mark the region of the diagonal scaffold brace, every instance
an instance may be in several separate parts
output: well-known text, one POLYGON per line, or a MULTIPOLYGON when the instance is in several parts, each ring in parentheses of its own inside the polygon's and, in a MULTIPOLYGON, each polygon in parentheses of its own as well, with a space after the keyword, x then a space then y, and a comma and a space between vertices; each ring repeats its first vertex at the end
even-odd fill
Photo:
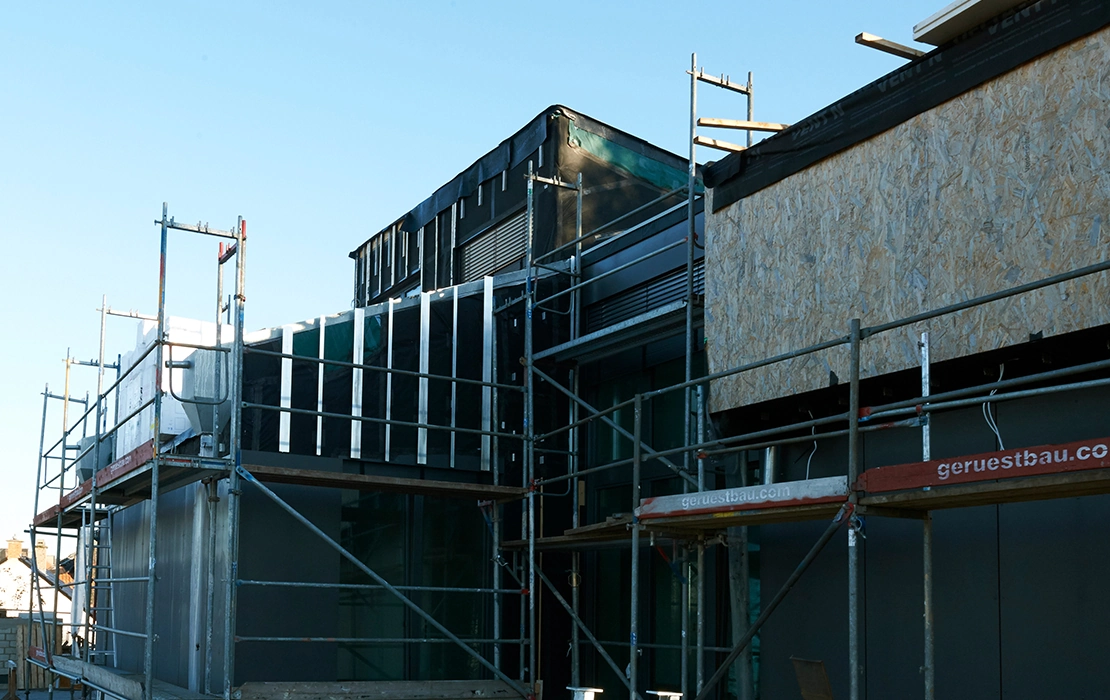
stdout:
POLYGON ((707 700, 718 683, 727 676, 731 667, 771 615, 843 524, 847 522, 854 508, 853 504, 845 503, 818 540, 792 573, 758 618, 736 644, 714 674, 705 684, 694 700, 707 700))
POLYGON ((297 520, 322 539, 331 547, 401 601, 405 605, 463 650, 524 698, 528 698, 533 695, 517 682, 508 676, 427 612, 397 589, 309 520, 254 477, 249 471, 240 466, 235 470, 243 479, 257 487, 260 491, 297 520))

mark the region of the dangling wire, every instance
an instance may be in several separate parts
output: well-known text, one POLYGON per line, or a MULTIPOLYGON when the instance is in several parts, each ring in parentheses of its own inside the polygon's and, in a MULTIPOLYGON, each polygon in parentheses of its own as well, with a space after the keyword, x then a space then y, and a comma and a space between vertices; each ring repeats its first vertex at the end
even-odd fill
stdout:
MULTIPOLYGON (((987 401, 982 404, 982 414, 988 426, 995 435, 998 443, 999 449, 1003 450, 1005 449, 990 402, 987 401)), ((1004 375, 1004 370, 1005 366, 1003 362, 1000 366, 999 376, 997 381, 1000 383, 1004 375)), ((997 388, 990 391, 989 396, 994 396, 997 392, 997 388)))
MULTIPOLYGON (((805 475, 807 481, 810 477, 810 470, 812 459, 818 448, 818 444, 816 440, 814 440, 813 447, 808 456, 805 475)), ((812 434, 816 436, 816 427, 815 424, 812 428, 812 434)), ((812 411, 808 411, 811 421, 814 417, 812 411)))

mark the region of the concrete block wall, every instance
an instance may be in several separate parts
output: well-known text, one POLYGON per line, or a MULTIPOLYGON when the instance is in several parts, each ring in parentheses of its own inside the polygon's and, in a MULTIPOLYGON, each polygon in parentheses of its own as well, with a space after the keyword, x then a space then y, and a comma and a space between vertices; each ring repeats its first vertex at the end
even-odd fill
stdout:
POLYGON ((24 657, 20 650, 25 634, 26 621, 18 618, 0 617, 0 680, 6 680, 9 672, 8 660, 16 662, 17 666, 22 666, 24 657))

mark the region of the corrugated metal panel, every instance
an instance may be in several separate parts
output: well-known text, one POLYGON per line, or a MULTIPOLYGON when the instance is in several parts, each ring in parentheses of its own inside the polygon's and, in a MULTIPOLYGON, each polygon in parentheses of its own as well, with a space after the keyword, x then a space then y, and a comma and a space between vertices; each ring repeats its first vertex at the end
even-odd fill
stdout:
POLYGON ((521 258, 526 254, 527 242, 526 210, 522 212, 482 235, 463 247, 463 266, 462 281, 467 282, 479 279, 521 258))
MULTIPOLYGON (((682 268, 635 287, 590 306, 586 310, 586 333, 594 332, 667 304, 684 298, 686 291, 686 270, 682 268)), ((694 271, 694 292, 700 295, 704 293, 704 266, 701 260, 695 262, 694 271)))

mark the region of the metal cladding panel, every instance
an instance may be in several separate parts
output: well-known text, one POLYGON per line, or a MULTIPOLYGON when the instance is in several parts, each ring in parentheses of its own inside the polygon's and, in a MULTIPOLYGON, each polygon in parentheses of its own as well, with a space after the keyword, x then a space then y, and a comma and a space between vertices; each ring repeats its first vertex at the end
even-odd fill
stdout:
MULTIPOLYGON (((239 575, 241 579, 338 583, 340 556, 323 541, 249 484, 243 484, 240 535, 239 575)), ((238 636, 338 637, 339 596, 337 590, 328 589, 240 586, 238 590, 236 632, 238 636)), ((336 681, 337 649, 333 643, 262 642, 240 642, 236 644, 235 684, 251 681, 336 681)), ((339 537, 341 491, 309 487, 270 485, 273 491, 335 540, 339 537)))
MULTIPOLYGON (((604 300, 586 307, 586 332, 591 333, 684 298, 686 294, 686 269, 682 268, 630 288, 604 300)), ((694 268, 694 291, 696 295, 704 294, 705 271, 703 261, 698 259, 694 268)))
MULTIPOLYGON (((934 517, 934 615, 936 682, 936 697, 1001 698, 999 680, 998 533, 997 506, 982 507, 937 512, 934 517)), ((906 577, 903 604, 907 610, 920 613, 923 607, 920 578, 915 586, 912 577, 906 577)), ((888 627, 884 636, 877 636, 868 645, 895 644, 899 635, 924 633, 919 613, 916 618, 917 624, 907 629, 888 627)), ((906 696, 920 695, 919 690, 906 696)))
POLYGON ((468 282, 479 279, 523 257, 527 250, 527 212, 523 211, 498 226, 463 246, 462 282, 468 282))
POLYGON ((1047 697, 1074 698, 1107 697, 1106 660, 1110 647, 1105 630, 1110 629, 1110 607, 1106 603, 1106 582, 1110 576, 1110 542, 1105 535, 1106 524, 1110 519, 1110 496, 1089 496, 1080 498, 1028 503, 1003 504, 999 510, 999 529, 1001 677, 1002 696, 1007 700, 1034 700, 1047 697))
MULTIPOLYGON (((763 698, 798 698, 798 687, 790 657, 824 660, 835 698, 848 698, 847 650, 846 581, 847 539, 843 528, 834 537, 769 620, 760 634, 760 691, 763 698)), ((764 603, 774 595, 827 527, 824 521, 804 523, 760 526, 760 590, 764 603)))
MULTIPOLYGON (((991 507, 937 511, 934 520, 935 627, 938 697, 999 697, 997 508, 991 507)), ((866 516, 863 547, 865 658, 868 698, 920 697, 923 640, 921 522, 914 520, 893 520, 866 516)), ((840 531, 772 617, 761 635, 761 691, 763 697, 796 697, 798 690, 789 656, 825 661, 835 697, 847 697, 846 535, 840 531)), ((762 601, 768 602, 819 536, 826 523, 820 522, 761 526, 759 560, 762 601)), ((994 438, 975 408, 933 416, 933 455, 956 455, 988 450, 994 438)), ((845 473, 846 439, 821 440, 815 453, 811 442, 794 445, 782 451, 777 479, 802 479, 808 466, 814 479, 845 473)), ((864 466, 898 463, 921 456, 919 430, 890 430, 863 435, 864 466)))
MULTIPOLYGON (((195 484, 164 494, 159 501, 156 567, 158 579, 155 589, 155 631, 159 642, 154 645, 155 677, 178 686, 195 688, 203 669, 203 633, 198 640, 195 614, 200 612, 195 591, 203 582, 196 579, 195 564, 206 561, 206 538, 196 539, 193 527, 200 525, 203 532, 207 530, 195 515, 197 493, 204 499, 202 484, 195 484)), ((150 502, 146 501, 121 511, 113 519, 112 576, 116 578, 147 576, 149 556, 149 522, 150 502)), ((116 629, 143 632, 146 601, 146 583, 121 583, 114 585, 114 612, 116 629)), ((141 673, 143 666, 143 639, 119 637, 119 662, 121 668, 141 673)))
MULTIPOLYGON (((1044 697, 1090 698, 1106 696, 1105 660, 1110 654, 1110 641, 1104 631, 1110 628, 1110 607, 1105 602, 1105 582, 1110 579, 1110 544, 1105 535, 1106 523, 1110 521, 1110 496, 1087 496, 1080 498, 1002 505, 999 510, 999 536, 1002 696, 1008 700, 1031 700, 1044 697)), ((1081 439, 1105 434, 1110 430, 1105 411, 1110 390, 1093 389, 998 404, 996 421, 1006 448, 1081 439)))

